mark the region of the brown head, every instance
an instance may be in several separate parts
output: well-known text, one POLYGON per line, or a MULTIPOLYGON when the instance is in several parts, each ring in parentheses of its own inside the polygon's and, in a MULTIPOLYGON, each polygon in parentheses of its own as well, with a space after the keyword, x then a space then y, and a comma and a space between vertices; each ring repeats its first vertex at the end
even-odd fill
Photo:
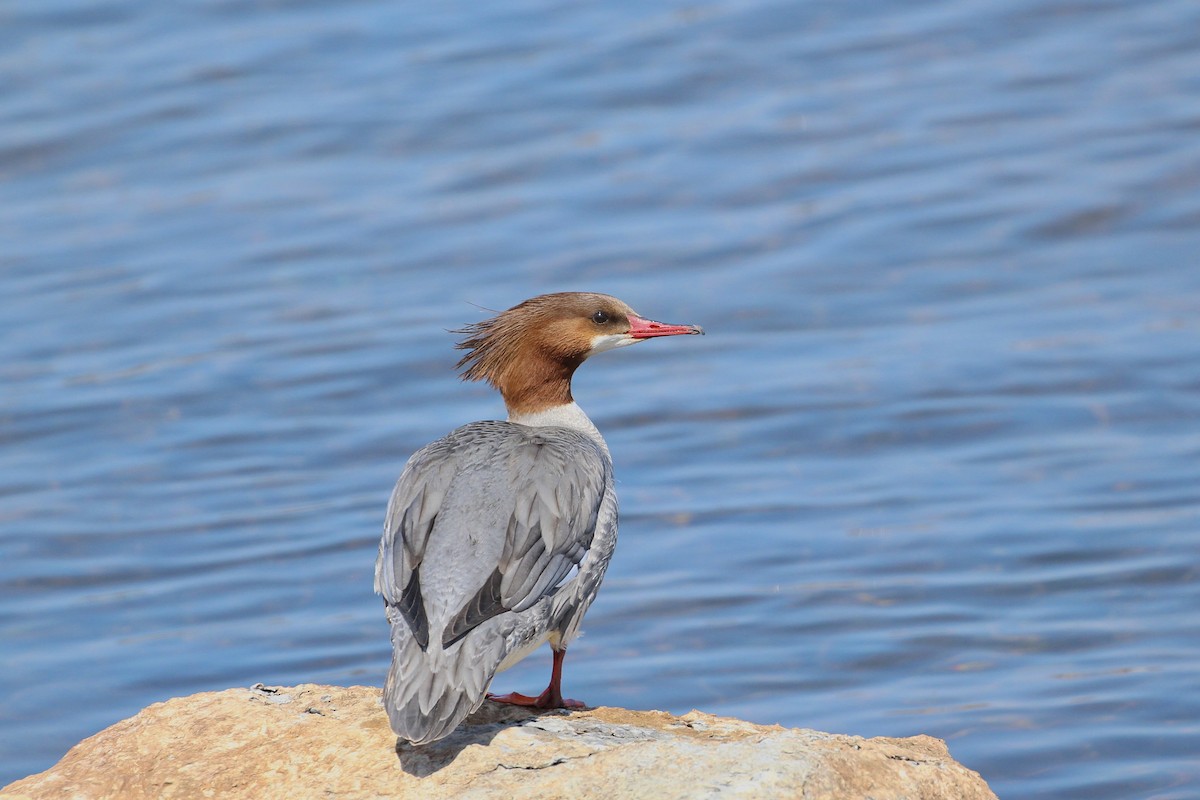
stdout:
POLYGON ((484 321, 454 332, 467 336, 455 347, 468 351, 458 363, 464 380, 485 380, 500 391, 511 415, 529 414, 572 402, 570 382, 576 368, 590 355, 655 337, 688 334, 704 334, 699 326, 665 324, 642 318, 618 298, 598 293, 565 292, 537 296, 484 321))

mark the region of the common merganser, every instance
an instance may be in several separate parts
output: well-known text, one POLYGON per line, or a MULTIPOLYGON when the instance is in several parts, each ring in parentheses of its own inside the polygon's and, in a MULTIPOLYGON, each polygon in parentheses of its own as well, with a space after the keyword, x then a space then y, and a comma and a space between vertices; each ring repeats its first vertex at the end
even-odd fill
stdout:
POLYGON ((604 294, 571 292, 541 295, 457 332, 467 337, 456 346, 467 352, 458 363, 464 380, 485 380, 502 393, 509 419, 468 423, 412 455, 391 494, 375 574, 375 590, 384 597, 394 654, 382 694, 392 728, 400 739, 418 745, 444 738, 486 700, 545 708, 583 707, 561 695, 562 660, 599 588, 616 543, 618 513, 611 460, 605 440, 570 394, 573 372, 590 355, 656 337, 704 333, 698 325, 668 325, 643 318, 618 299, 604 294), (548 640, 554 657, 549 687, 539 696, 487 694, 494 674, 515 664, 548 640))

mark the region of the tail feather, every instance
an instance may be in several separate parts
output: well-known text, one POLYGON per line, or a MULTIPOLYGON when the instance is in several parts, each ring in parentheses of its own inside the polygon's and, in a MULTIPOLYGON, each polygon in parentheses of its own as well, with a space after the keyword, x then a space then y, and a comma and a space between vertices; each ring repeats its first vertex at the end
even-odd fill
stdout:
POLYGON ((384 687, 384 703, 393 731, 402 739, 416 745, 425 744, 447 736, 473 711, 483 704, 489 684, 503 654, 490 637, 470 636, 443 651, 435 644, 424 652, 407 629, 393 627, 393 658, 384 687))

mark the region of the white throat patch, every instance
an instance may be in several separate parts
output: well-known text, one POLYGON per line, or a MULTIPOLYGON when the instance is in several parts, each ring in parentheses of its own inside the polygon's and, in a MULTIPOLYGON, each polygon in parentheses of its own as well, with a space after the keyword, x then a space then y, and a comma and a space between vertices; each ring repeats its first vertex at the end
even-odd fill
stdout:
POLYGON ((627 334, 601 334, 592 338, 589 356, 610 350, 638 343, 643 340, 633 338, 627 334))

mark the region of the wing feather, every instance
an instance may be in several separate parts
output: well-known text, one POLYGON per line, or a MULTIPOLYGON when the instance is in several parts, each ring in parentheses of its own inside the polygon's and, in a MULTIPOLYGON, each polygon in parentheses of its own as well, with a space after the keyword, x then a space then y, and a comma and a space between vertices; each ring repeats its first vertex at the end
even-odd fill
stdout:
POLYGON ((500 593, 500 586, 502 578, 501 572, 497 568, 473 598, 448 623, 443 634, 443 648, 447 648, 464 637, 479 624, 510 609, 504 606, 500 593))
POLYGON ((376 569, 375 590, 383 596, 386 603, 399 611, 423 651, 428 647, 429 625, 420 583, 419 569, 442 502, 454 472, 453 461, 446 457, 446 438, 424 447, 412 456, 398 480, 389 501, 376 569))
POLYGON ((574 458, 570 450, 535 439, 529 446, 532 451, 525 469, 519 469, 515 485, 518 496, 528 500, 528 510, 523 514, 515 514, 508 528, 509 545, 499 567, 505 578, 501 585, 502 600, 515 611, 524 610, 558 589, 563 579, 581 562, 592 542, 605 485, 611 474, 607 459, 593 446, 594 458, 574 458))
POLYGON ((478 538, 504 536, 495 568, 475 591, 456 602, 441 632, 441 647, 448 648, 487 620, 510 611, 521 612, 560 590, 586 555, 593 539, 605 487, 611 480, 611 463, 597 444, 583 433, 561 428, 533 428, 507 423, 471 423, 421 450, 410 459, 392 494, 377 568, 376 587, 390 606, 396 608, 423 650, 428 646, 431 629, 438 629, 421 594, 421 569, 431 536, 453 535, 440 531, 446 517, 441 508, 455 481, 461 478, 479 486, 497 484, 500 490, 478 494, 478 502, 492 506, 475 514, 457 514, 456 519, 503 520, 497 528, 452 532, 478 538), (493 513, 497 502, 508 503, 508 515, 493 513))

